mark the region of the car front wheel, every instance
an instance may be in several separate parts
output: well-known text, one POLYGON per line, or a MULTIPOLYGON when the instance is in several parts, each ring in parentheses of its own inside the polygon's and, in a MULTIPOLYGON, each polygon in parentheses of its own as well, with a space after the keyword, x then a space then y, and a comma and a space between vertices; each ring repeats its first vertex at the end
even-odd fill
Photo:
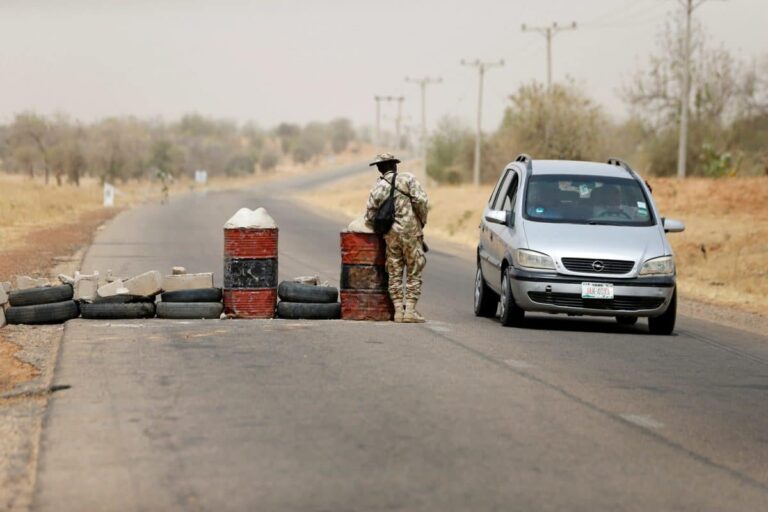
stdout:
POLYGON ((676 288, 672 296, 670 303, 666 311, 662 315, 655 317, 649 317, 648 321, 650 333, 658 335, 670 335, 673 333, 676 321, 677 297, 676 288))
POLYGON ((495 316, 498 307, 499 297, 486 283, 478 262, 476 274, 474 294, 474 312, 476 316, 481 317, 491 318, 495 316))
POLYGON ((507 327, 521 325, 524 319, 525 313, 515 302, 512 292, 510 280, 506 269, 503 273, 502 284, 502 293, 500 301, 501 307, 500 316, 501 324, 507 327))

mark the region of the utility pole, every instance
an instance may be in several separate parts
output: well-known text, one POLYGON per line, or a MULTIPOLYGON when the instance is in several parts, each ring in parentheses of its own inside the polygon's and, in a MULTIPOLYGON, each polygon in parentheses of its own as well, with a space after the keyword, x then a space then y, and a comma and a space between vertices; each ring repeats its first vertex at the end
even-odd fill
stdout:
POLYGON ((691 26, 693 11, 708 0, 678 0, 685 11, 684 63, 684 68, 683 89, 681 95, 681 111, 677 170, 677 178, 682 179, 686 178, 688 129, 689 119, 689 107, 691 87, 691 26))
POLYGON ((401 146, 401 132, 402 110, 402 104, 405 98, 402 95, 393 99, 397 102, 397 116, 395 121, 396 125, 396 138, 395 149, 399 150, 401 146))
POLYGON ((547 89, 551 91, 552 81, 552 40, 553 36, 562 31, 571 30, 575 30, 577 27, 575 20, 572 24, 564 26, 559 26, 555 21, 550 26, 530 27, 525 24, 522 25, 522 32, 537 32, 545 36, 547 43, 547 89))
POLYGON ((427 133, 426 110, 426 91, 427 85, 442 83, 442 78, 439 77, 435 78, 426 77, 419 79, 413 79, 409 77, 405 78, 406 83, 411 83, 419 85, 421 94, 421 131, 419 145, 419 150, 422 160, 422 176, 419 177, 426 180, 426 167, 428 140, 427 133))
POLYGON ((483 62, 478 59, 471 61, 465 61, 463 58, 461 62, 462 66, 474 67, 478 68, 479 78, 478 103, 477 114, 477 122, 474 159, 473 176, 473 184, 478 187, 480 183, 481 141, 482 143, 482 111, 483 93, 484 77, 486 70, 495 67, 500 67, 504 65, 504 61, 500 60, 495 62, 483 62))
POLYGON ((380 104, 383 99, 383 96, 373 96, 376 103, 376 132, 375 141, 377 146, 381 146, 381 106, 380 104))
POLYGON ((382 142, 381 137, 381 111, 380 104, 382 101, 387 102, 398 101, 398 113, 395 119, 395 124, 397 140, 396 147, 399 148, 400 142, 400 120, 402 116, 402 102, 406 99, 402 96, 378 96, 379 95, 373 97, 376 102, 376 143, 380 146, 382 142))

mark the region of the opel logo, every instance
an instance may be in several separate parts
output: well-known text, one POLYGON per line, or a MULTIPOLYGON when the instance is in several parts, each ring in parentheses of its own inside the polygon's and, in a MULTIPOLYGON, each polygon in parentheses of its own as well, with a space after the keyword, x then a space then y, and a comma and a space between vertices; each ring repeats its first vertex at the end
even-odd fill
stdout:
POLYGON ((601 261, 597 260, 592 263, 592 267, 595 272, 601 272, 605 269, 605 264, 601 261))

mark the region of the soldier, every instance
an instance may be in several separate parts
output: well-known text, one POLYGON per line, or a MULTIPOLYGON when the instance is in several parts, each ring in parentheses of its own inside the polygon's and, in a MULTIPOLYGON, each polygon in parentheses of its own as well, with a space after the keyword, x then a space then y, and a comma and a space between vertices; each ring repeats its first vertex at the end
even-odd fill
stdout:
POLYGON ((426 320, 414 309, 421 295, 422 281, 422 272, 426 263, 423 230, 427 220, 428 204, 427 196, 421 185, 411 173, 397 173, 397 164, 401 162, 391 154, 385 153, 377 156, 370 166, 376 165, 381 175, 370 193, 367 203, 366 222, 371 226, 380 207, 390 196, 393 177, 396 176, 394 195, 394 222, 390 230, 384 236, 386 244, 386 265, 389 281, 389 294, 395 308, 394 322, 420 323, 426 320), (406 275, 405 286, 403 286, 404 270, 406 275))

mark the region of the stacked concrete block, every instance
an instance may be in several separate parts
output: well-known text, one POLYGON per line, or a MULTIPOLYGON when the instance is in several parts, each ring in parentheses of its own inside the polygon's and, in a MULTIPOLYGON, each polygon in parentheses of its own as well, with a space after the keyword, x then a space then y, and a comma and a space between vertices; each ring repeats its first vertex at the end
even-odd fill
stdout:
POLYGON ((151 297, 159 294, 162 290, 162 277, 159 271, 149 271, 124 281, 124 288, 128 289, 128 294, 143 297, 151 297))
POLYGON ((125 295, 129 294, 129 290, 125 287, 123 282, 120 278, 112 281, 107 284, 102 286, 97 289, 97 295, 102 298, 115 296, 116 295, 125 295))
POLYGON ((200 273, 194 274, 178 273, 180 274, 175 273, 172 275, 165 276, 162 281, 162 289, 167 292, 174 291, 196 289, 209 288, 213 287, 213 273, 200 273))
POLYGON ((97 297, 97 293, 99 286, 99 272, 90 275, 80 274, 80 272, 75 272, 73 288, 74 286, 74 300, 91 301, 97 297))

